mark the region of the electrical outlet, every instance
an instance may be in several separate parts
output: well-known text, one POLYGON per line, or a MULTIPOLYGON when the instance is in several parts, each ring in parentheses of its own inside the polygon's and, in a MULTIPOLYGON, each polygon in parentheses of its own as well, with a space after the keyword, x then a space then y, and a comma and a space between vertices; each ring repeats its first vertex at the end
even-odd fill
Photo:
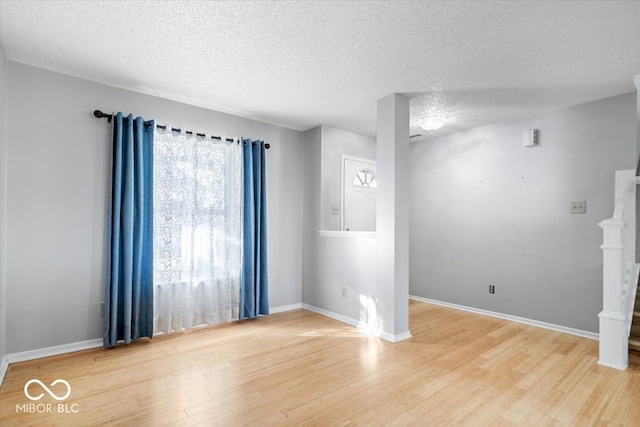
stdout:
POLYGON ((340 207, 337 205, 331 205, 331 214, 334 215, 340 215, 340 207))
POLYGON ((495 286, 493 285, 489 285, 489 292, 490 294, 494 294, 495 292, 495 286))
POLYGON ((100 302, 99 305, 99 315, 100 317, 104 317, 104 302, 100 302))
POLYGON ((347 297, 347 289, 346 287, 342 287, 341 291, 341 295, 343 299, 346 299, 347 297))
POLYGON ((570 205, 570 213, 573 214, 585 214, 586 212, 586 201, 572 201, 570 205))

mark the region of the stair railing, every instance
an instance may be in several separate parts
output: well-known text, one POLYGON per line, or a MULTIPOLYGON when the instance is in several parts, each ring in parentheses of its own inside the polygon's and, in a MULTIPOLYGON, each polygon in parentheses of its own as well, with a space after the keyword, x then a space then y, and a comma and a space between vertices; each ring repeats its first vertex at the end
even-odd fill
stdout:
POLYGON ((603 244, 601 248, 603 252, 603 310, 599 315, 600 322, 599 341, 599 364, 622 370, 627 369, 628 359, 628 343, 633 313, 633 306, 637 290, 638 268, 635 262, 636 194, 637 179, 634 170, 615 171, 615 208, 613 217, 598 223, 603 230, 603 244))

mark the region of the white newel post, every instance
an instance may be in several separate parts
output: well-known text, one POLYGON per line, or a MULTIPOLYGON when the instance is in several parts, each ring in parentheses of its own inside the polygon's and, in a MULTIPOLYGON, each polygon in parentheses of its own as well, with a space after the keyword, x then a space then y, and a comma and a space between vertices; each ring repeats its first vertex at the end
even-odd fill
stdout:
POLYGON ((624 248, 622 231, 626 224, 618 219, 609 219, 598 223, 604 231, 603 244, 601 248, 603 252, 603 310, 599 315, 599 359, 598 364, 622 370, 626 370, 628 363, 628 339, 625 326, 626 317, 623 311, 623 254, 624 248))

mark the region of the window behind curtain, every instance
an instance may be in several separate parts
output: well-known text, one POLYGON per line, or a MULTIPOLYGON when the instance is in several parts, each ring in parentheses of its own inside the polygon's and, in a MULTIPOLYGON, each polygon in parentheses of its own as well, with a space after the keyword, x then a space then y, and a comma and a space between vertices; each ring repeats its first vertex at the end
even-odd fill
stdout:
POLYGON ((196 326, 230 321, 238 318, 240 265, 241 261, 241 147, 237 144, 168 132, 157 131, 154 147, 154 333, 184 330, 196 326))

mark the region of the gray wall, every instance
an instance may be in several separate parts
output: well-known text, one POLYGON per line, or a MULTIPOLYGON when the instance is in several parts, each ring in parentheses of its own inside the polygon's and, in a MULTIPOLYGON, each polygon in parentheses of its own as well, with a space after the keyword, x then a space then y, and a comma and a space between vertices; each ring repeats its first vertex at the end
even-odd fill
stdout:
POLYGON ((613 215, 614 171, 635 168, 636 94, 626 94, 522 120, 491 125, 411 144, 411 200, 410 294, 423 297, 523 317, 593 332, 598 332, 598 314, 602 307, 602 232, 597 223, 613 215), (523 130, 539 128, 540 146, 523 148, 523 130), (587 200, 587 215, 569 215, 569 203, 574 200, 587 200), (488 285, 495 285, 496 294, 488 294, 488 285))
POLYGON ((331 205, 338 205, 342 211, 341 200, 341 171, 343 154, 372 160, 376 160, 376 144, 375 139, 323 125, 321 129, 322 138, 321 151, 321 230, 340 230, 340 215, 331 215, 331 205))
MULTIPOLYGON (((349 132, 339 131, 324 126, 314 128, 304 133, 304 169, 305 173, 304 190, 304 249, 303 272, 303 303, 358 321, 366 322, 368 298, 375 283, 376 240, 352 237, 321 237, 318 232, 322 226, 321 194, 324 181, 322 175, 324 171, 324 137, 339 134, 343 137, 349 132), (340 293, 343 287, 347 287, 347 298, 343 299, 340 293)), ((347 135, 347 139, 359 139, 358 135, 347 135)), ((334 173, 331 166, 328 173, 334 173)), ((334 156, 328 157, 335 160, 334 156)))
MULTIPOLYGON (((109 124, 90 115, 93 110, 132 112, 157 121, 222 134, 266 139, 272 146, 268 153, 269 255, 270 305, 274 307, 303 302, 356 320, 363 316, 363 303, 374 281, 375 239, 318 237, 321 222, 322 131, 317 127, 303 133, 10 62, 1 55, 1 149, 6 143, 7 155, 0 155, 0 180, 6 175, 7 203, 0 211, 8 226, 0 260, 0 308, 0 355, 99 338, 103 325, 97 309, 103 297, 105 230, 109 153, 109 124), (348 287, 348 299, 341 299, 341 287, 348 287)), ((412 145, 410 294, 526 317, 597 332, 597 314, 601 308, 601 230, 596 224, 613 212, 613 171, 635 167, 636 96, 629 94, 514 122, 492 125, 412 145), (540 128, 541 146, 529 149, 522 148, 522 130, 540 128), (570 200, 588 200, 588 215, 568 215, 570 200), (496 285, 496 295, 488 295, 488 284, 496 285)))
MULTIPOLYGON (((5 199, 6 191, 6 152, 8 133, 8 102, 7 104, 8 76, 7 61, 1 47, 0 49, 0 362, 1 364, 7 354, 6 337, 6 314, 7 310, 6 295, 6 205, 5 199)), ((2 380, 2 375, 0 372, 0 383, 2 380)))
POLYGON ((107 203, 110 126, 106 121, 93 118, 92 110, 130 112, 161 123, 181 126, 211 133, 264 139, 272 145, 267 155, 268 169, 267 176, 270 303, 272 307, 301 303, 302 259, 302 209, 303 157, 302 134, 296 131, 84 80, 15 63, 9 62, 10 81, 9 94, 8 178, 7 295, 7 322, 6 351, 11 353, 100 338, 102 333, 102 320, 99 316, 99 304, 104 294, 105 214, 107 203))

